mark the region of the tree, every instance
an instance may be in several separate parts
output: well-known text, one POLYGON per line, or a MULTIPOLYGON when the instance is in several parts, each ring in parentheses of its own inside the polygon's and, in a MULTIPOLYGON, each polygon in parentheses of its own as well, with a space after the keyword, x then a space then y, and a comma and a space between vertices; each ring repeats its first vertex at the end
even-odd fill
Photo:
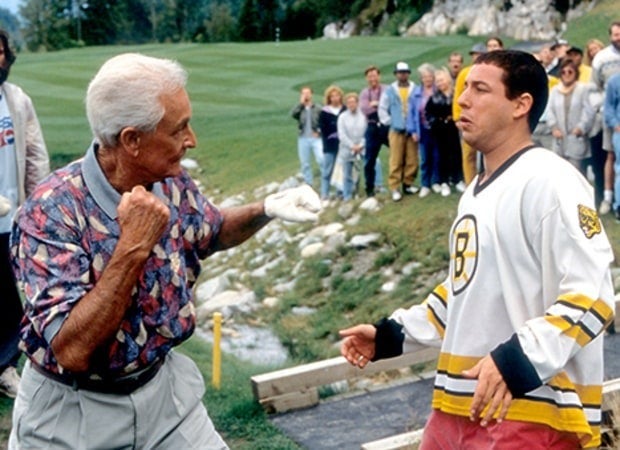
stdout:
POLYGON ((206 40, 213 42, 223 42, 232 41, 237 38, 236 31, 236 22, 232 14, 231 8, 229 4, 217 2, 209 4, 208 11, 208 18, 204 24, 205 30, 207 34, 206 40))
POLYGON ((5 30, 9 34, 11 41, 12 46, 18 49, 22 46, 23 42, 19 26, 19 22, 17 17, 9 10, 0 6, 0 29, 5 30))
POLYGON ((305 2, 291 3, 286 8, 284 20, 282 24, 282 30, 281 37, 286 40, 312 38, 316 37, 317 31, 317 27, 318 13, 309 5, 305 2))
POLYGON ((279 2, 276 0, 263 0, 260 2, 259 19, 260 17, 259 26, 259 40, 264 41, 270 41, 275 39, 275 30, 278 25, 278 13, 280 9, 279 2))
POLYGON ((239 34, 242 41, 255 41, 259 40, 260 20, 257 0, 245 0, 242 7, 238 20, 239 34))
POLYGON ((69 47, 76 44, 70 39, 70 17, 67 2, 62 0, 29 0, 20 6, 19 10, 25 24, 23 31, 24 38, 27 46, 31 51, 36 51, 40 49, 51 50, 55 50, 69 47))
POLYGON ((242 7, 239 17, 239 32, 240 38, 244 41, 269 41, 275 39, 275 30, 279 25, 278 17, 280 12, 280 6, 278 0, 245 0, 242 7))

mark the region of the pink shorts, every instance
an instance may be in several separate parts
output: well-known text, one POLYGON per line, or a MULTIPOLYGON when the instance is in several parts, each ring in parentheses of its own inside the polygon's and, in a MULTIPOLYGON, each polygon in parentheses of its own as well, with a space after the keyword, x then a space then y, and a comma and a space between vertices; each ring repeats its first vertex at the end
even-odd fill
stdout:
POLYGON ((481 427, 479 422, 471 422, 468 418, 445 413, 437 410, 433 410, 424 429, 422 442, 418 450, 562 450, 573 450, 581 448, 577 434, 557 431, 547 425, 516 421, 505 420, 499 424, 494 420, 486 427, 481 427))

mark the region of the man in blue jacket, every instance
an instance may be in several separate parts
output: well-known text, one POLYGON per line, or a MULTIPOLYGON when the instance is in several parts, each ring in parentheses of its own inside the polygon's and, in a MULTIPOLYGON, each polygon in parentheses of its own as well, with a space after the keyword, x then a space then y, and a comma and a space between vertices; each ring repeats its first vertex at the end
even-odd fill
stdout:
POLYGON ((397 62, 394 72, 396 79, 382 94, 379 105, 379 119, 382 124, 390 127, 388 139, 390 151, 388 184, 391 191, 392 200, 396 202, 402 200, 402 194, 415 194, 420 189, 414 185, 418 169, 418 150, 417 143, 410 139, 406 131, 406 122, 408 102, 415 85, 409 78, 411 71, 409 65, 404 62, 397 62))

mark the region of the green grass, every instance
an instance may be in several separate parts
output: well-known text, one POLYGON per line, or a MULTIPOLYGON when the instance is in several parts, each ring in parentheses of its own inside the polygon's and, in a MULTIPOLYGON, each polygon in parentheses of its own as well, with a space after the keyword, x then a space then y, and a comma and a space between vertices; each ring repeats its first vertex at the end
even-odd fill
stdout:
MULTIPOLYGON (((250 44, 191 44, 85 48, 45 54, 20 54, 10 78, 32 96, 55 167, 81 156, 90 142, 91 134, 85 118, 83 98, 89 80, 108 57, 121 52, 136 51, 151 55, 178 59, 189 71, 189 90, 193 105, 192 123, 198 138, 198 147, 188 155, 199 161, 203 171, 198 174, 209 192, 221 191, 221 197, 246 192, 272 181, 281 181, 298 171, 296 148, 296 125, 287 113, 298 98, 299 87, 308 84, 313 86, 318 101, 328 84, 337 83, 346 91, 358 91, 364 86, 363 69, 370 64, 381 66, 384 82, 391 82, 393 64, 399 60, 407 60, 414 68, 425 61, 441 66, 454 49, 466 54, 473 43, 483 39, 459 35, 430 38, 367 37, 336 41, 309 41, 250 44)), ((332 257, 333 264, 328 265, 321 259, 306 260, 296 289, 283 297, 281 306, 272 310, 261 310, 259 319, 272 325, 292 354, 291 364, 336 355, 337 330, 355 323, 375 320, 401 306, 409 305, 423 298, 433 281, 447 265, 447 236, 457 202, 455 195, 447 199, 431 196, 423 200, 406 198, 398 205, 388 201, 378 214, 366 216, 350 231, 354 233, 380 232, 383 237, 381 253, 377 256, 342 248, 332 257), (380 292, 379 271, 391 267, 401 267, 413 260, 422 264, 411 276, 404 277, 393 293, 380 292), (290 308, 301 305, 316 308, 317 312, 309 316, 292 316, 290 308), (328 285, 321 284, 329 276, 333 277, 328 285)), ((260 407, 253 400, 249 380, 251 375, 267 370, 224 356, 222 390, 208 389, 205 400, 216 426, 234 449, 292 449, 298 448, 270 425, 260 407)), ((592 36, 607 41, 607 27, 618 2, 600 1, 590 15, 576 20, 565 35, 571 42, 584 43, 592 36)), ((193 338, 181 348, 198 363, 208 383, 211 368, 211 347, 193 338)), ((12 401, 0 397, 0 446, 6 439, 12 401)), ((609 215, 604 222, 609 237, 616 248, 620 240, 620 227, 609 215)), ((284 276, 296 262, 297 253, 289 249, 286 262, 273 277, 284 276)), ((256 281, 255 287, 260 298, 271 294, 272 278, 256 281)), ((322 223, 340 220, 332 210, 322 216, 322 223)), ((250 241, 244 245, 251 247, 258 244, 250 241)), ((387 151, 380 155, 386 161, 387 151)))
POLYGON ((609 38, 608 28, 611 22, 620 20, 619 8, 620 4, 617 0, 603 0, 597 2, 595 7, 585 15, 572 21, 564 36, 568 40, 570 44, 580 47, 585 51, 586 44, 589 39, 594 38, 598 39, 607 45, 609 38))
POLYGON ((193 106, 193 126, 198 138, 198 148, 189 154, 202 165, 207 186, 228 192, 250 189, 271 180, 278 180, 298 170, 295 139, 296 127, 288 112, 297 101, 299 88, 307 83, 313 86, 317 100, 322 100, 322 92, 330 83, 337 83, 346 91, 359 91, 364 84, 363 71, 368 64, 376 64, 384 69, 384 81, 392 81, 391 69, 397 60, 406 59, 415 66, 426 60, 442 65, 452 49, 465 50, 471 46, 471 40, 462 37, 457 44, 452 37, 429 39, 361 38, 338 41, 311 41, 247 44, 212 44, 149 45, 130 47, 100 47, 77 49, 45 54, 23 54, 13 69, 10 79, 23 87, 33 98, 55 166, 82 155, 92 137, 85 118, 83 98, 88 82, 105 59, 120 52, 135 51, 179 60, 189 71, 189 89, 193 106))

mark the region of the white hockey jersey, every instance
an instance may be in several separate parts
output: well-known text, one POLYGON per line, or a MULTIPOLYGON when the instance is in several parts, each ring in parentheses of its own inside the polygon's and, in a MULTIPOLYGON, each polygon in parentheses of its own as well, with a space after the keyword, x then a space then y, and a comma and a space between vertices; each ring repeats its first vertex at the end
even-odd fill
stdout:
POLYGON ((597 447, 600 443, 600 432, 603 368, 602 332, 614 316, 614 295, 609 266, 613 259, 611 247, 594 208, 591 186, 570 164, 543 148, 529 148, 520 152, 508 161, 481 187, 475 179, 462 196, 450 238, 450 266, 448 278, 420 305, 395 311, 390 317, 403 326, 404 339, 403 352, 411 351, 420 345, 441 345, 432 406, 447 413, 468 416, 477 381, 464 378, 461 372, 472 367, 483 357, 490 353, 514 396, 506 418, 549 425, 558 430, 578 433, 584 447, 597 447))

